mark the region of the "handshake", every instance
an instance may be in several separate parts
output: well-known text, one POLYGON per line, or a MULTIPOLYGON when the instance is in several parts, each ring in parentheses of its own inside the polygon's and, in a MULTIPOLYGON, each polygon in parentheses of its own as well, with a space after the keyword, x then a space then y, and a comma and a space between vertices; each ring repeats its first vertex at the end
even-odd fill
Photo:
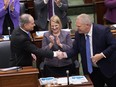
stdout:
POLYGON ((66 52, 63 52, 59 50, 57 51, 53 51, 56 53, 56 57, 59 59, 67 58, 67 56, 66 52))

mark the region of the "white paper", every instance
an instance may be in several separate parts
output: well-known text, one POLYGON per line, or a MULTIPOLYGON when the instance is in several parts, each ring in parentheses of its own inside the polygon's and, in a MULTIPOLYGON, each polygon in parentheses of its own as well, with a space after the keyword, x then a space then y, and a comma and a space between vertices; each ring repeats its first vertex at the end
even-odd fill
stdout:
MULTIPOLYGON (((49 32, 47 31, 36 31, 36 35, 39 37, 43 37, 44 33, 49 32)), ((61 30, 66 31, 70 32, 70 29, 63 29, 61 30)))
POLYGON ((67 85, 67 77, 62 77, 64 78, 57 78, 57 84, 66 85, 67 85))
POLYGON ((116 24, 112 24, 114 25, 110 25, 116 28, 116 24))
POLYGON ((19 67, 8 67, 10 68, 6 68, 0 69, 0 71, 7 71, 12 70, 19 69, 19 67))
MULTIPOLYGON (((39 81, 40 79, 40 84, 43 85, 50 84, 54 84, 54 83, 62 85, 67 85, 67 80, 68 82, 67 77, 57 78, 51 77, 47 77, 45 78, 40 78, 39 81)), ((89 82, 88 81, 85 76, 70 76, 69 79, 69 84, 81 84, 85 82, 89 82)))
POLYGON ((49 31, 36 31, 36 35, 39 37, 43 37, 44 33, 49 31))
POLYGON ((70 32, 72 30, 70 29, 63 29, 61 30, 70 32))
POLYGON ((85 82, 89 82, 88 81, 85 76, 72 76, 68 78, 70 79, 69 80, 70 84, 81 84, 85 82))
POLYGON ((4 35, 3 38, 3 40, 9 40, 9 35, 4 35))

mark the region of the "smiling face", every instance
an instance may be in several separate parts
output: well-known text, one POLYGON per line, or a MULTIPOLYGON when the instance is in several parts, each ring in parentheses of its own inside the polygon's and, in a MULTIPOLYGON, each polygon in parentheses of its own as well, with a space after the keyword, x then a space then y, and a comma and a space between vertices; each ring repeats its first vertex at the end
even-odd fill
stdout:
POLYGON ((49 23, 49 28, 50 32, 54 33, 52 34, 57 34, 61 31, 62 25, 60 20, 58 16, 54 15, 56 16, 52 16, 49 23))
POLYGON ((61 28, 60 30, 60 25, 59 24, 52 21, 51 24, 51 29, 52 33, 56 34, 60 32, 61 28))

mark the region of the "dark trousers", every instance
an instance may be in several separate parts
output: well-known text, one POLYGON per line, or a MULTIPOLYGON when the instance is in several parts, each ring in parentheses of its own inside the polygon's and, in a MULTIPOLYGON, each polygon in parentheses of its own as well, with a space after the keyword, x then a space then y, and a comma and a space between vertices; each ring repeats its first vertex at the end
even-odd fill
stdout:
POLYGON ((108 87, 116 87, 116 74, 112 77, 111 78, 107 78, 107 77, 103 75, 99 68, 95 68, 94 66, 92 74, 90 74, 90 77, 93 83, 94 87, 105 87, 105 83, 107 86, 108 87))

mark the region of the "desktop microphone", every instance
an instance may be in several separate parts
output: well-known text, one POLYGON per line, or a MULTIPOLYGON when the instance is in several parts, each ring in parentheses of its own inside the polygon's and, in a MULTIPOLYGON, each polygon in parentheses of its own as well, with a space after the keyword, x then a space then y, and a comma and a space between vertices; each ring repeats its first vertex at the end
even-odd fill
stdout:
POLYGON ((11 35, 10 34, 10 32, 11 28, 9 26, 8 28, 9 40, 11 35))
POLYGON ((67 85, 69 85, 69 70, 66 70, 67 78, 67 85))

